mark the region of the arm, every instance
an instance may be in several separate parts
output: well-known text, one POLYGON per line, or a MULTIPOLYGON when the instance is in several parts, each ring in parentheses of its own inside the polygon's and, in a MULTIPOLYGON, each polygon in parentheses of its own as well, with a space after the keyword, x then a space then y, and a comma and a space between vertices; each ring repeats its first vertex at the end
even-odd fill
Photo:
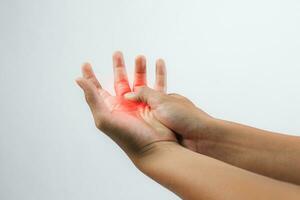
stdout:
MULTIPOLYGON (((126 92, 130 92, 130 90, 121 53, 116 53, 113 58, 114 62, 115 80, 115 87, 117 96, 113 96, 103 89, 94 74, 90 65, 86 64, 82 67, 83 77, 76 80, 79 86, 83 89, 86 99, 94 118, 96 126, 105 133, 120 146, 139 169, 152 178, 185 199, 246 199, 250 197, 254 194, 258 194, 263 199, 267 198, 278 199, 285 197, 292 199, 299 198, 299 189, 294 185, 277 181, 236 168, 229 165, 205 156, 197 154, 185 149, 178 144, 173 132, 168 129, 156 120, 154 111, 143 104, 136 102, 129 102, 121 96, 126 92)), ((156 99, 159 100, 160 96, 152 96, 156 99)), ((136 69, 140 69, 139 62, 136 69)), ((163 94, 161 91, 156 94, 163 94)), ((159 81, 160 85, 164 81, 159 81)), ((189 112, 190 115, 194 113, 189 112)))
POLYGON ((250 199, 299 199, 300 195, 299 187, 288 183, 282 182, 259 175, 253 173, 227 164, 204 155, 198 154, 186 149, 175 143, 165 142, 156 146, 155 145, 143 153, 143 158, 138 161, 136 165, 140 170, 156 181, 175 193, 183 199, 193 200, 208 199, 250 199))
POLYGON ((149 88, 145 87, 136 92, 126 95, 127 99, 146 102, 150 105, 157 119, 166 126, 178 134, 180 143, 191 150, 220 160, 239 167, 264 175, 281 180, 286 181, 300 185, 300 137, 284 135, 261 130, 231 122, 216 119, 210 116, 184 97, 176 94, 168 95, 159 93, 149 88))
POLYGON ((300 185, 300 138, 296 136, 292 136, 280 134, 262 130, 247 126, 231 122, 220 120, 215 120, 212 122, 210 138, 201 142, 205 147, 201 149, 204 154, 245 169, 277 179, 294 183, 300 185))

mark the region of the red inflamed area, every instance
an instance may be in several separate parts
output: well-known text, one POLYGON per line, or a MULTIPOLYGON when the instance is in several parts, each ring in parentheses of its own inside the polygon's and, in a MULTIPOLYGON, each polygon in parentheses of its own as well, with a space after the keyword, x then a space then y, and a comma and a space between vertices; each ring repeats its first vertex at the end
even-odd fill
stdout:
MULTIPOLYGON (((142 102, 139 102, 127 100, 122 96, 116 96, 115 99, 116 102, 114 102, 114 110, 116 111, 129 112, 136 111, 142 109, 143 109, 148 105, 142 102)), ((112 101, 111 103, 113 103, 112 101)))

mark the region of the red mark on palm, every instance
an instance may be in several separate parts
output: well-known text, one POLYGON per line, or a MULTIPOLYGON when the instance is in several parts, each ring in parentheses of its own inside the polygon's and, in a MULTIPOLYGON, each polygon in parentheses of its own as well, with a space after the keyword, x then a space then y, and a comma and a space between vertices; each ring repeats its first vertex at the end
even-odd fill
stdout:
POLYGON ((147 105, 143 103, 139 102, 130 101, 123 98, 125 97, 122 96, 109 96, 105 98, 106 104, 111 112, 120 112, 131 113, 143 110, 147 105))

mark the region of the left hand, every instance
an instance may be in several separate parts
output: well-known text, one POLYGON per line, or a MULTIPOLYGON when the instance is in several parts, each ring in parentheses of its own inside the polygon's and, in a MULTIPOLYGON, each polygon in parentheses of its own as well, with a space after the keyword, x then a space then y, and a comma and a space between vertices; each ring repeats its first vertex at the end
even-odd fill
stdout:
MULTIPOLYGON (((91 65, 87 63, 82 66, 82 71, 83 77, 76 80, 78 84, 83 90, 85 94, 86 100, 92 112, 96 126, 114 140, 128 155, 132 160, 143 154, 141 152, 148 150, 154 143, 159 146, 159 142, 166 141, 177 142, 176 138, 173 132, 160 123, 154 116, 149 106, 143 103, 134 102, 124 99, 123 95, 127 93, 131 92, 126 72, 123 56, 121 52, 115 52, 113 56, 114 82, 116 96, 112 96, 102 88, 93 71, 91 65)), ((146 59, 142 56, 138 56, 135 61, 135 78, 133 86, 133 91, 135 91, 138 87, 147 85, 146 80, 146 59)), ((156 64, 156 82, 155 89, 161 92, 166 91, 166 81, 165 66, 163 60, 159 59, 156 64)))

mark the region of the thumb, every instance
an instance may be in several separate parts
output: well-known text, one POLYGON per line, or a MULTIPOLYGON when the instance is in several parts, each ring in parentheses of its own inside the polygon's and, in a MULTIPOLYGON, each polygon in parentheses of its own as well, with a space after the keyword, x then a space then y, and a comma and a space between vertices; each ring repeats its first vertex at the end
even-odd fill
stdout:
POLYGON ((154 90, 148 87, 144 86, 142 87, 136 88, 136 92, 134 92, 126 93, 124 96, 125 99, 134 101, 138 101, 146 103, 151 106, 152 106, 158 102, 162 98, 163 94, 160 92, 154 90))
POLYGON ((95 91, 94 85, 84 78, 78 78, 77 77, 76 82, 81 88, 84 92, 86 100, 92 111, 96 109, 97 109, 99 100, 98 99, 97 91, 95 91))

